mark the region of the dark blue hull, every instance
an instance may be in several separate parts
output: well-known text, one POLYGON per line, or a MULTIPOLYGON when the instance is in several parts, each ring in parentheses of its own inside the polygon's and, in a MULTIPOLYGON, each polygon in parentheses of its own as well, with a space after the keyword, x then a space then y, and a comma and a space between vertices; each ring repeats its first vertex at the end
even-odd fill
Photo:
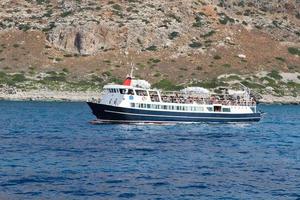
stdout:
POLYGON ((146 110, 126 108, 112 106, 100 104, 96 103, 88 102, 88 104, 92 110, 93 114, 101 121, 114 122, 134 123, 139 122, 153 123, 176 122, 237 122, 253 122, 258 121, 262 118, 260 113, 242 114, 218 113, 204 113, 182 112, 164 111, 146 110))

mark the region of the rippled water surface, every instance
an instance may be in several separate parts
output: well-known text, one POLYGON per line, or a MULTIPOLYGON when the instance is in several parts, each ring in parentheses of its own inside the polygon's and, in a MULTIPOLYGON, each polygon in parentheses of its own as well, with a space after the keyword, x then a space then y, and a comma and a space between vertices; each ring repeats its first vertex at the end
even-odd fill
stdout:
POLYGON ((86 104, 82 103, 2 102, 0 104, 0 199, 158 199, 300 199, 300 106, 259 106, 266 114, 261 122, 249 124, 211 124, 169 125, 94 125, 87 123, 94 118, 86 104))

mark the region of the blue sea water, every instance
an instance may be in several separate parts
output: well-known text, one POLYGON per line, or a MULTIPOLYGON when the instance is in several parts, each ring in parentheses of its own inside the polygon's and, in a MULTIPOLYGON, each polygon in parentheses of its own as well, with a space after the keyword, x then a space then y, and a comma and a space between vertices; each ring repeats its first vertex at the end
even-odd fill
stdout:
POLYGON ((300 106, 259 106, 266 113, 261 122, 246 124, 194 124, 186 125, 182 124, 174 125, 93 125, 89 123, 94 117, 85 103, 26 102, 14 102, 0 101, 0 199, 177 199, 300 199, 300 106))

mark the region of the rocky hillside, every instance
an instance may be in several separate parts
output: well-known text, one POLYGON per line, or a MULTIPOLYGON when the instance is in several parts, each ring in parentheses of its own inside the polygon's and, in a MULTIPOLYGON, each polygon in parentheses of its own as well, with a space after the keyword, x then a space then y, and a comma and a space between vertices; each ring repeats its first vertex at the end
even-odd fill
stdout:
POLYGON ((120 81, 129 70, 129 66, 132 61, 136 67, 136 76, 146 78, 157 86, 183 84, 198 84, 202 81, 217 83, 219 75, 228 74, 237 74, 245 82, 250 86, 254 83, 272 87, 275 91, 278 84, 285 85, 277 94, 289 88, 288 83, 292 81, 294 85, 288 94, 299 95, 299 78, 284 81, 270 77, 273 81, 266 81, 255 75, 263 71, 270 74, 290 73, 295 74, 300 71, 300 2, 296 0, 187 0, 183 1, 169 0, 164 1, 158 0, 103 0, 99 1, 91 0, 0 0, 0 80, 2 84, 20 82, 28 88, 28 83, 23 83, 30 79, 42 83, 52 81, 51 84, 62 85, 57 81, 78 84, 89 81, 103 83, 109 81, 120 81))

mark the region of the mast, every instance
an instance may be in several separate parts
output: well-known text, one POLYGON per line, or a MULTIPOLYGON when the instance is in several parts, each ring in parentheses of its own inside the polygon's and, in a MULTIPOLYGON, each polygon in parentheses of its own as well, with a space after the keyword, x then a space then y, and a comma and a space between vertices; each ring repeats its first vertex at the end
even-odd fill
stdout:
POLYGON ((132 62, 131 63, 131 68, 130 77, 133 78, 135 78, 133 76, 134 66, 132 62))

